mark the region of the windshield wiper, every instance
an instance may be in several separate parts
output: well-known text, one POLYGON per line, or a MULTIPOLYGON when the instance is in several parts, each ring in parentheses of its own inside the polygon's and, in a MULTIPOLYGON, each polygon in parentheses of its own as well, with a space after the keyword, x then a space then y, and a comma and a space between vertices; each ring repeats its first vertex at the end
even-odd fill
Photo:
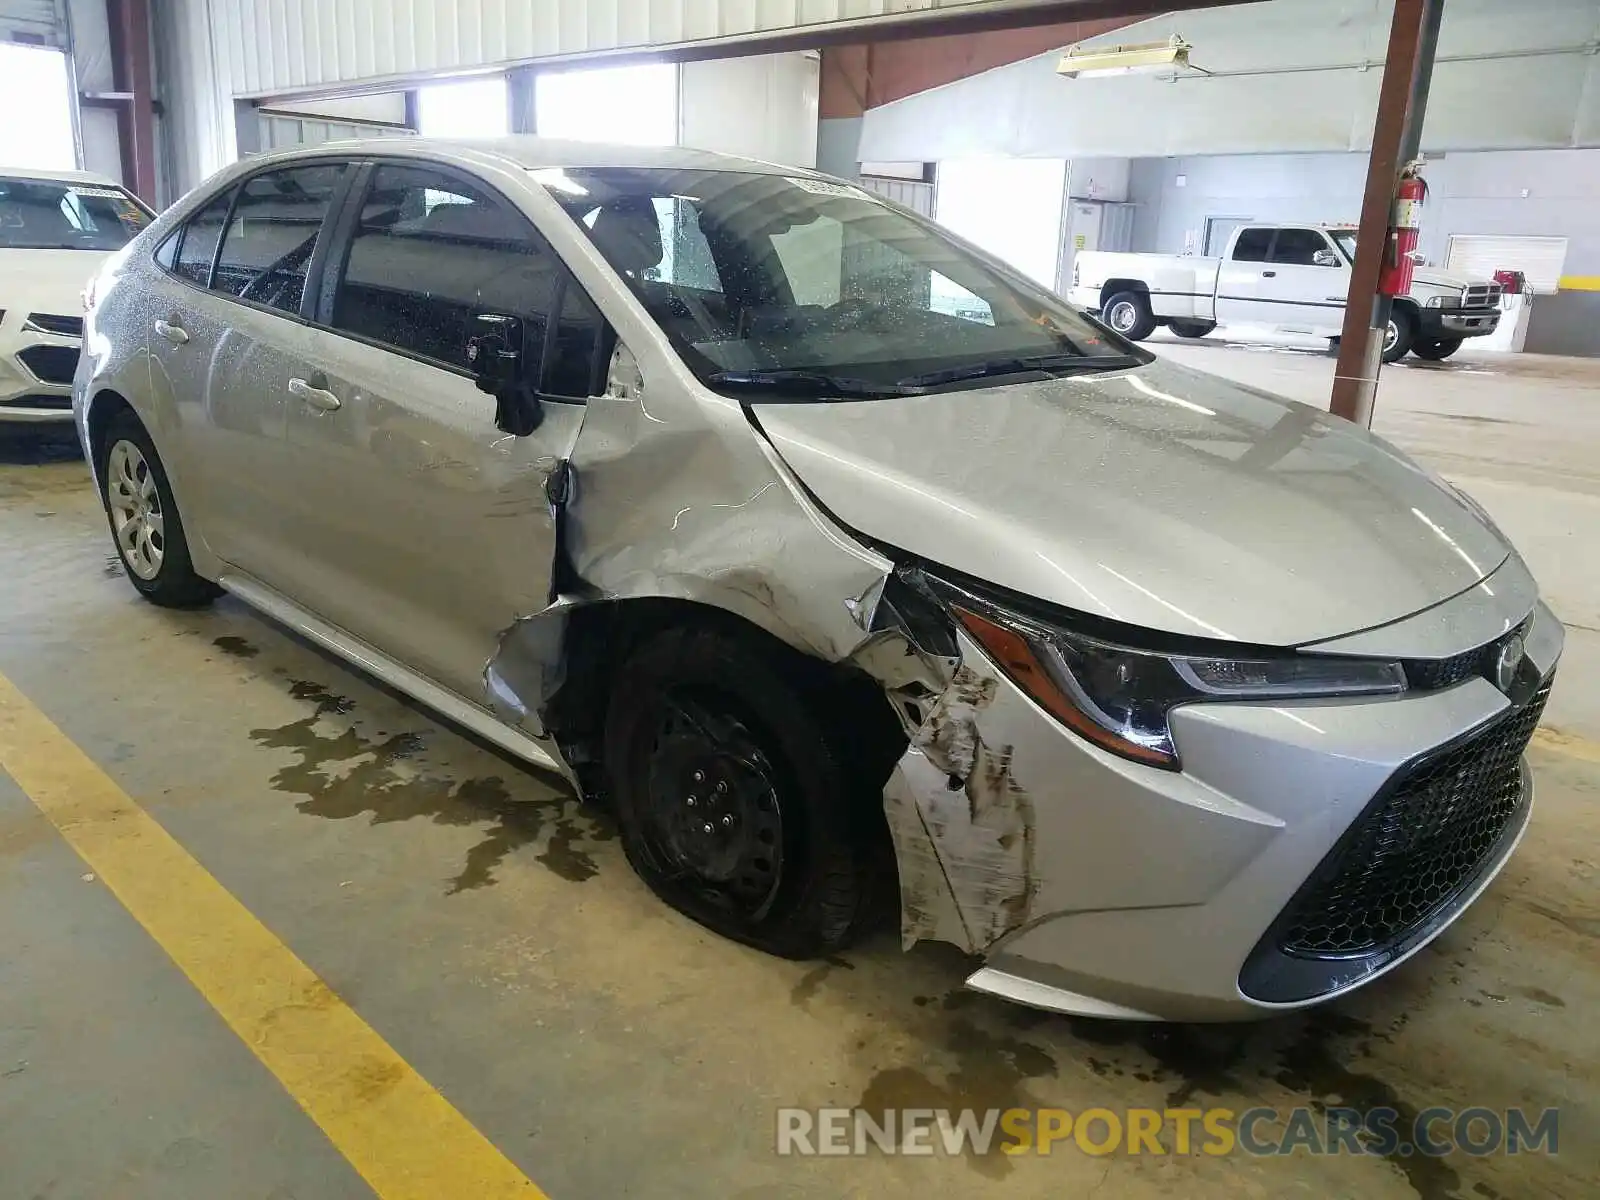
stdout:
POLYGON ((920 389, 901 383, 880 384, 869 381, 805 369, 773 369, 748 371, 719 371, 706 376, 706 382, 717 387, 766 391, 811 396, 835 396, 845 398, 879 398, 920 394, 920 389))
POLYGON ((920 388, 972 379, 1037 372, 1057 374, 1077 374, 1126 369, 1144 364, 1144 359, 1133 356, 1087 356, 1075 354, 1044 355, 987 360, 904 378, 895 382, 901 387, 920 388))

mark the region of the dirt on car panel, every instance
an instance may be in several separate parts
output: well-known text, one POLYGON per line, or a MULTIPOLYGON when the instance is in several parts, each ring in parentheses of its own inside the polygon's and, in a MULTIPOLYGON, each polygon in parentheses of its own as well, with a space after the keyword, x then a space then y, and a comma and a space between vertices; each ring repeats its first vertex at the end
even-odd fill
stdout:
POLYGON ((982 731, 982 715, 995 699, 997 682, 962 666, 914 736, 899 771, 908 787, 892 785, 885 793, 887 813, 901 858, 903 929, 907 942, 924 937, 954 941, 968 951, 979 951, 1027 921, 1035 885, 1035 822, 1032 798, 1012 775, 1012 746, 989 744, 982 731), (938 894, 946 888, 953 895, 961 928, 953 931, 941 914, 949 908, 938 894), (917 850, 916 825, 921 827, 935 854, 917 850))
POLYGON ((427 749, 426 736, 415 732, 366 734, 353 702, 312 681, 294 680, 289 694, 312 705, 308 716, 282 726, 252 730, 251 739, 263 747, 293 751, 295 761, 279 769, 270 780, 273 788, 305 797, 296 807, 307 814, 340 820, 367 815, 373 824, 424 818, 443 826, 488 826, 485 838, 471 849, 446 890, 451 894, 496 883, 496 871, 512 852, 526 845, 544 844, 534 859, 562 878, 579 883, 598 873, 589 846, 612 838, 612 829, 573 797, 529 774, 519 775, 508 765, 510 780, 497 774, 456 780, 427 770, 419 760, 427 749))

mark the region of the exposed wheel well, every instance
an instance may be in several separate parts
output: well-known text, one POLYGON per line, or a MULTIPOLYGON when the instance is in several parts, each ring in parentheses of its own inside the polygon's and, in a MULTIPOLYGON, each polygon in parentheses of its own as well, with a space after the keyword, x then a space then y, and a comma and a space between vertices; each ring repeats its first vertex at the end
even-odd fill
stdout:
POLYGON ((1110 279, 1103 283, 1100 294, 1100 304, 1102 311, 1113 295, 1123 292, 1133 292, 1149 298, 1149 287, 1144 281, 1133 279, 1110 279))
POLYGON ((122 411, 134 412, 132 407, 125 398, 115 391, 105 389, 96 394, 91 401, 87 419, 88 438, 92 470, 100 458, 106 432, 115 416, 122 411))
MULTIPOLYGON (((601 602, 575 609, 570 616, 564 643, 564 679, 541 713, 548 728, 557 736, 567 760, 576 769, 587 793, 601 793, 600 746, 614 679, 631 653, 658 632, 687 625, 716 629, 762 649, 811 706, 831 732, 865 794, 878 795, 909 742, 879 683, 853 665, 827 662, 797 650, 742 616, 705 604, 673 598, 644 598, 601 602)), ((892 879, 893 856, 880 804, 868 816, 868 828, 881 837, 892 879)))

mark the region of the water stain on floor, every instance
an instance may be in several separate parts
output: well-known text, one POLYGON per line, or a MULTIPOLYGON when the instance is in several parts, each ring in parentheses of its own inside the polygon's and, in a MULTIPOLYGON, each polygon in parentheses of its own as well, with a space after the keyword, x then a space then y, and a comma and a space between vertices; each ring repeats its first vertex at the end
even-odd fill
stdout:
POLYGON ((534 859, 564 879, 580 883, 598 873, 590 848, 615 836, 609 825, 596 813, 529 774, 507 780, 497 775, 456 780, 427 770, 417 759, 427 750, 427 738, 418 732, 366 735, 354 713, 355 703, 310 680, 291 680, 289 693, 313 705, 310 715, 283 726, 251 730, 251 739, 263 747, 292 750, 297 761, 276 771, 270 782, 274 788, 306 797, 296 805, 300 812, 340 821, 366 815, 374 825, 423 818, 443 826, 488 826, 483 840, 469 850, 460 870, 449 880, 448 895, 496 883, 496 872, 515 849, 543 842, 534 859))
POLYGON ((233 635, 223 635, 213 639, 213 645, 227 654, 233 657, 244 659, 255 658, 259 653, 259 649, 254 645, 241 637, 233 635))

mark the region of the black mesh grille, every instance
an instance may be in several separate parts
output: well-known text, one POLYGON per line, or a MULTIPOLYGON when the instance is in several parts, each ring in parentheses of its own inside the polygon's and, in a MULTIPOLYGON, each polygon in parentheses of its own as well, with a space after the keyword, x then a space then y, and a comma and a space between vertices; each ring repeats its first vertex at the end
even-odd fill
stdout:
POLYGON ((29 323, 44 331, 64 336, 83 337, 84 319, 80 316, 52 314, 30 313, 27 319, 29 323))
POLYGON ((1279 947, 1287 954, 1323 958, 1365 955, 1384 948, 1435 914, 1475 877, 1524 801, 1520 760, 1539 721, 1551 686, 1547 682, 1526 706, 1507 714, 1459 745, 1413 767, 1360 816, 1309 887, 1294 901, 1284 923, 1279 947))
POLYGON ((1502 647, 1514 636, 1526 636, 1531 623, 1531 618, 1518 628, 1483 646, 1443 660, 1411 660, 1404 664, 1408 683, 1411 688, 1422 690, 1435 690, 1455 685, 1475 676, 1493 678, 1494 668, 1502 647))
POLYGON ((79 351, 76 347, 63 346, 36 345, 25 348, 18 353, 18 357, 37 379, 43 382, 59 384, 72 384, 78 363, 79 351))

